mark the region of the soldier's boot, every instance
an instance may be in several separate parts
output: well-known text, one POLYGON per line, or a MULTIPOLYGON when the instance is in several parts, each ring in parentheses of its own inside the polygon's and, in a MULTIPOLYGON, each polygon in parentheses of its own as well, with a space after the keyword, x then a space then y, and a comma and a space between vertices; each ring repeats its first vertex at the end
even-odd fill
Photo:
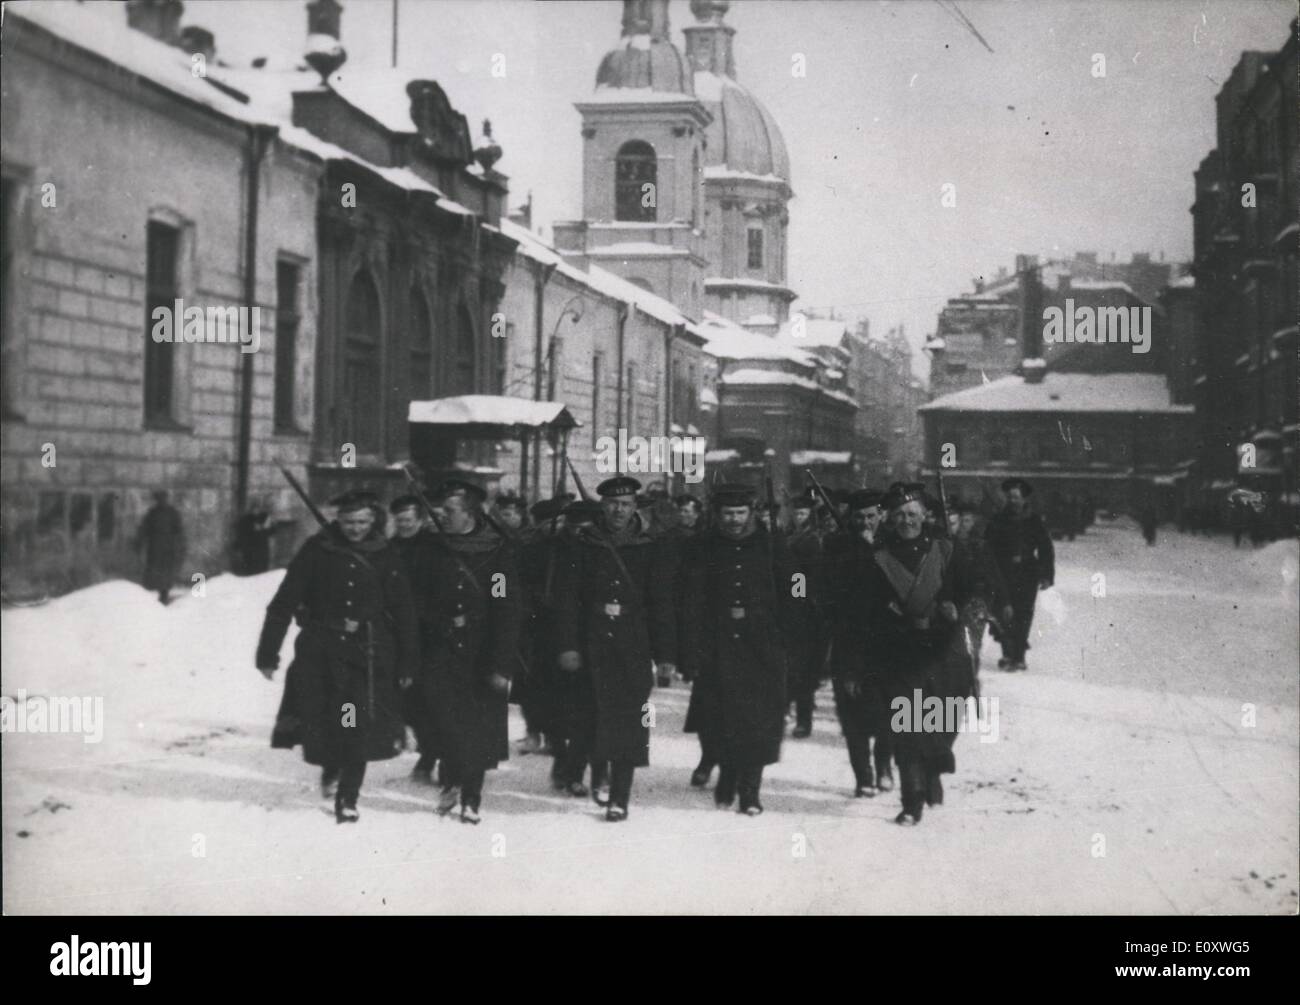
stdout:
POLYGON ((810 737, 812 732, 813 703, 811 698, 801 697, 796 703, 796 725, 792 732, 792 738, 801 739, 810 737))
POLYGON ((759 799, 762 777, 762 766, 750 767, 738 772, 738 782, 740 802, 740 812, 752 817, 763 814, 763 808, 759 799))
POLYGON ((454 810, 460 801, 460 787, 455 785, 444 785, 441 792, 439 801, 436 811, 439 816, 446 816, 454 810))
POLYGON ((730 808, 736 799, 737 779, 736 769, 732 765, 723 764, 720 769, 717 785, 715 789, 715 803, 718 808, 730 808))
POLYGON ((321 798, 327 800, 334 799, 337 794, 339 775, 339 768, 326 766, 322 768, 320 784, 321 798))
POLYGON ((873 798, 878 792, 875 778, 870 765, 867 765, 864 772, 858 776, 856 783, 855 798, 873 798))
POLYGON ((347 805, 338 800, 335 807, 336 822, 339 824, 348 823, 356 823, 359 819, 359 813, 355 805, 347 805))
POLYGON ((596 804, 603 807, 610 806, 610 787, 608 775, 608 768, 607 764, 593 763, 591 771, 592 782, 591 787, 591 795, 596 804))
POLYGON ((715 766, 713 762, 703 757, 695 770, 692 772, 690 782, 691 786, 697 788, 702 788, 708 785, 710 777, 715 766))
POLYGON ((943 788, 941 779, 941 775, 937 772, 931 772, 927 779, 926 804, 932 806, 943 804, 943 788))

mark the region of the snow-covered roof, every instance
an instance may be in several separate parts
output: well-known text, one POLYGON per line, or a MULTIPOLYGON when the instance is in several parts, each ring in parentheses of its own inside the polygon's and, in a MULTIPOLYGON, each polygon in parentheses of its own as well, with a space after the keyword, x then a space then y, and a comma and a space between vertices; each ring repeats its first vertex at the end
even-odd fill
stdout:
POLYGON ((796 315, 782 325, 775 337, 784 343, 800 347, 837 347, 841 345, 849 330, 847 322, 840 320, 809 318, 796 315), (794 333, 802 318, 802 335, 798 336, 794 333))
POLYGON ((1188 274, 1175 278, 1168 283, 1169 288, 1178 289, 1191 289, 1195 287, 1195 278, 1192 274, 1188 274))
POLYGON ((410 401, 408 409, 408 422, 420 424, 453 425, 485 424, 537 428, 556 423, 565 428, 580 425, 562 402, 540 401, 507 396, 483 395, 463 395, 423 401, 410 401))
POLYGON ((652 242, 620 242, 589 249, 587 253, 589 257, 626 257, 665 256, 689 256, 689 250, 652 242))
POLYGON ((808 369, 817 365, 816 357, 801 349, 778 342, 775 338, 750 331, 706 310, 704 319, 700 326, 701 332, 709 340, 705 347, 706 352, 718 358, 744 360, 788 360, 808 369))
POLYGON ((610 298, 633 305, 648 315, 668 325, 684 324, 692 333, 705 337, 710 337, 669 301, 594 264, 586 271, 580 270, 536 234, 503 216, 500 231, 519 244, 518 252, 544 265, 554 265, 558 271, 572 281, 610 298))
POLYGON ((798 467, 809 466, 821 464, 834 465, 846 465, 852 462, 852 451, 796 450, 791 453, 790 460, 791 464, 798 467))
POLYGON ((668 103, 697 102, 696 96, 683 93, 658 91, 648 88, 630 88, 599 85, 592 95, 575 103, 579 107, 586 104, 668 103))
POLYGON ((744 368, 726 372, 719 381, 727 386, 768 385, 793 386, 818 391, 834 399, 856 406, 856 400, 846 393, 826 387, 809 378, 787 372, 754 368, 744 368))
POLYGON ((762 174, 730 169, 724 165, 712 165, 704 168, 703 175, 706 180, 747 181, 754 181, 763 183, 783 185, 787 184, 786 180, 772 173, 762 174))
POLYGON ((123 4, 83 4, 60 0, 37 2, 17 1, 4 5, 4 14, 35 25, 70 43, 140 76, 180 96, 240 122, 271 124, 247 105, 193 74, 191 54, 157 40, 128 26, 123 4))
POLYGON ((918 411, 1045 412, 1124 412, 1192 414, 1193 406, 1173 405, 1163 375, 1143 373, 1108 373, 1096 374, 1047 372, 1041 382, 1031 383, 1016 374, 945 395, 919 407, 918 411))
POLYGON ((1096 291, 1117 290, 1128 293, 1136 297, 1138 296, 1126 282, 1115 280, 1098 280, 1079 279, 1071 281, 1071 289, 1096 291))
POLYGON ((742 277, 729 278, 723 277, 709 277, 704 280, 705 288, 724 287, 734 287, 745 288, 760 291, 769 291, 786 293, 790 292, 789 288, 781 285, 765 281, 742 277))

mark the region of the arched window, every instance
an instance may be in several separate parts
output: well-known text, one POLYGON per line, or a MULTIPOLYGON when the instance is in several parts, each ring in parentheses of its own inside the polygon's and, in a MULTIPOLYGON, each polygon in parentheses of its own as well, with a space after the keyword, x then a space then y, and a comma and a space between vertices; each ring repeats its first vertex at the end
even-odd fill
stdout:
POLYGON ((380 448, 380 417, 382 413, 380 375, 381 320, 378 290, 369 273, 363 269, 353 278, 348 295, 344 338, 343 367, 344 390, 339 433, 343 441, 353 443, 359 453, 377 453, 380 448))
POLYGON ((459 308, 457 316, 458 322, 456 340, 455 367, 450 395, 472 394, 475 390, 475 351, 476 343, 474 322, 470 312, 463 303, 459 308))
POLYGON ((427 301, 419 286, 412 286, 409 304, 408 333, 410 353, 410 396, 412 400, 426 400, 433 396, 433 336, 430 313, 427 301))
POLYGON ((652 222, 656 220, 657 188, 657 171, 655 150, 645 141, 634 140, 621 145, 616 157, 616 219, 622 221, 652 222))

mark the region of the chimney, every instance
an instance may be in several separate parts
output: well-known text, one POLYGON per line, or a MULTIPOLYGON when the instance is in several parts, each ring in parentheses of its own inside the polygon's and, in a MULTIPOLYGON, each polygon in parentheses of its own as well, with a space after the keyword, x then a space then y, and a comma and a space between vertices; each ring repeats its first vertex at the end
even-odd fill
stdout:
POLYGON ((683 29, 686 40, 687 56, 695 72, 710 72, 716 75, 734 78, 736 74, 734 61, 733 44, 734 28, 722 22, 729 7, 729 0, 692 0, 691 9, 698 23, 683 29))
POLYGON ((167 44, 175 46, 180 44, 179 22, 183 13, 183 3, 179 0, 128 0, 127 7, 128 26, 167 44))
POLYGON ((1042 358, 1043 294, 1041 279, 1036 256, 1017 255, 1016 259, 1021 309, 1021 343, 1025 360, 1042 358))
POLYGON ((340 40, 341 5, 335 0, 313 0, 307 4, 308 18, 308 33, 305 60, 321 76, 323 84, 345 62, 347 57, 340 40))
POLYGON ((211 63, 215 58, 215 39, 213 33, 204 28, 194 25, 189 25, 180 31, 179 47, 191 54, 202 54, 205 63, 211 63))
POLYGON ((532 231, 532 219, 533 197, 531 189, 528 193, 527 201, 507 216, 509 220, 526 230, 532 231))
POLYGON ((624 0, 624 8, 622 22, 622 36, 649 35, 652 41, 670 41, 670 31, 668 9, 668 0, 624 0))

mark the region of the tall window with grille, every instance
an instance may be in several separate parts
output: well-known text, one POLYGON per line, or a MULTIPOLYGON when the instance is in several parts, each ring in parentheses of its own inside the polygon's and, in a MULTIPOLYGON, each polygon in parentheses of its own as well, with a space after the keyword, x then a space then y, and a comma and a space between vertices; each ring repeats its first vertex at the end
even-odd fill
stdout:
POLYGON ((616 155, 615 168, 615 201, 616 219, 620 221, 651 222, 656 221, 657 189, 657 161, 653 147, 644 141, 632 140, 622 145, 616 155))
POLYGON ((475 353, 476 343, 473 319, 468 309, 462 304, 458 311, 458 324, 455 361, 455 369, 451 394, 456 395, 467 395, 475 392, 475 353))
POLYGON ((747 234, 747 267, 751 269, 762 269, 764 264, 764 236, 762 227, 758 224, 753 224, 748 227, 747 234))
POLYGON ((297 431, 295 416, 295 400, 297 357, 297 339, 301 320, 300 309, 300 288, 301 268, 296 262, 277 261, 277 293, 274 382, 274 428, 277 433, 292 433, 297 431))
MULTIPOLYGON (((144 373, 144 416, 146 426, 169 426, 174 424, 174 342, 155 342, 153 335, 155 309, 164 308, 170 313, 178 296, 177 265, 180 233, 178 228, 158 221, 149 221, 147 225, 146 250, 146 295, 144 373)), ((172 318, 174 328, 182 319, 172 318)))
POLYGON ((433 336, 430 311, 427 300, 419 286, 411 288, 409 303, 408 332, 410 355, 410 396, 412 400, 427 400, 433 396, 433 336))
POLYGON ((362 271, 354 277, 348 293, 343 358, 343 389, 339 433, 343 442, 353 444, 359 453, 378 453, 380 445, 379 418, 383 412, 380 382, 380 339, 381 323, 378 290, 368 272, 362 271))

